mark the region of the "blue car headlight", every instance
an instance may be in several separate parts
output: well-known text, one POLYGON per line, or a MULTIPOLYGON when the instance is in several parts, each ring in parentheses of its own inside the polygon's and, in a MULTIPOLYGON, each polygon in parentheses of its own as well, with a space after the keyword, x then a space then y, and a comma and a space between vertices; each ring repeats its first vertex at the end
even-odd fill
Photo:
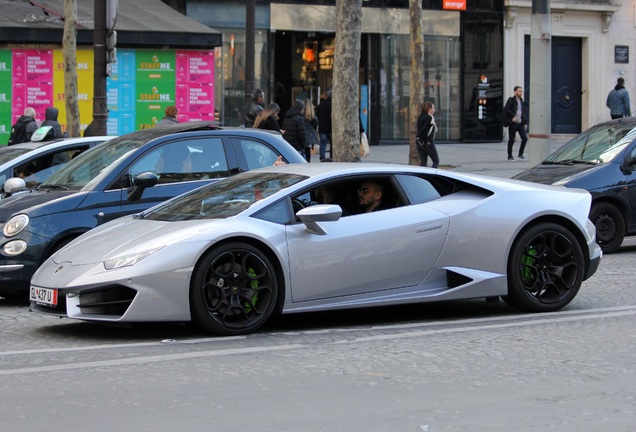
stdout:
POLYGON ((116 257, 108 260, 103 263, 106 270, 118 269, 120 268, 132 266, 163 248, 163 246, 152 249, 133 254, 116 257))
POLYGON ((10 218, 4 225, 3 229, 3 233, 5 237, 10 237, 14 236, 18 234, 25 229, 29 222, 29 216, 25 214, 19 214, 10 218))

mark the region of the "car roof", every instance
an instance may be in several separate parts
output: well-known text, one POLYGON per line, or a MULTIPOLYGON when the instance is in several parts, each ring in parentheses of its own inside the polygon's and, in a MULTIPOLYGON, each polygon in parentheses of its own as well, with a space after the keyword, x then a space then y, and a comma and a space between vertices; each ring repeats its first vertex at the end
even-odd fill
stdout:
POLYGON ((86 142, 88 143, 101 141, 105 142, 115 137, 112 136, 93 136, 91 137, 85 137, 67 138, 50 141, 30 142, 22 143, 4 147, 0 147, 0 156, 6 152, 11 159, 3 163, 0 163, 0 172, 11 167, 18 166, 26 160, 52 150, 86 142), (18 150, 22 150, 19 155, 10 156, 18 150))

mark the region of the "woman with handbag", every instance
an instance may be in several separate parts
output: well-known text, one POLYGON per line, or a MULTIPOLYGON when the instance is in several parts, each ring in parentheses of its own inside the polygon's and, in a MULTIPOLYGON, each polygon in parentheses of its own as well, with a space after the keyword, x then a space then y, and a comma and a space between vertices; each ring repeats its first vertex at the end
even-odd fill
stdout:
POLYGON ((432 168, 437 168, 439 164, 439 157, 434 142, 437 129, 434 116, 435 110, 435 106, 432 102, 428 101, 422 104, 421 113, 417 120, 417 135, 416 139, 418 152, 421 166, 427 166, 428 157, 430 157, 432 162, 432 168))

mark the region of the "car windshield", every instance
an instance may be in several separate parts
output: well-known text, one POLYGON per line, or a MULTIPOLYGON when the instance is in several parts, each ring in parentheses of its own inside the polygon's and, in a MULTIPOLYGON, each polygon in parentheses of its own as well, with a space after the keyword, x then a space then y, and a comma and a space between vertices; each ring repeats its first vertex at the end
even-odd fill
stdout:
POLYGON ((236 176, 230 177, 201 188, 149 210, 141 215, 145 219, 167 221, 197 220, 206 219, 219 219, 234 216, 248 208, 254 203, 305 179, 305 176, 279 173, 268 173, 248 172, 236 176))
POLYGON ((33 150, 29 148, 23 148, 5 147, 0 150, 0 164, 4 164, 28 152, 33 150))
POLYGON ((636 128, 632 122, 627 123, 619 122, 594 127, 579 135, 567 143, 544 161, 544 164, 565 163, 606 163, 610 161, 636 138, 636 128))
POLYGON ((58 171, 41 184, 39 187, 44 189, 49 188, 62 188, 66 190, 80 190, 86 186, 116 160, 127 154, 127 153, 140 147, 148 141, 147 139, 140 139, 132 133, 129 137, 125 136, 111 140, 106 144, 99 146, 80 154, 65 165, 58 171))

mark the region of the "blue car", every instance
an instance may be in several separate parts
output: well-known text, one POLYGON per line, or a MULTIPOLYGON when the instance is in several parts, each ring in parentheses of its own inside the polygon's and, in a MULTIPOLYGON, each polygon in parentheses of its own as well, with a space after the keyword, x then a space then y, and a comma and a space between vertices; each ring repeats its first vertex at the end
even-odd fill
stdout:
POLYGON ((596 227, 596 238, 604 253, 614 253, 621 245, 625 236, 636 235, 636 118, 628 117, 596 125, 569 141, 538 165, 518 174, 512 178, 532 182, 584 189, 590 192, 593 200, 590 212, 590 219, 596 227))
POLYGON ((22 297, 26 300, 31 277, 45 259, 78 236, 92 228, 119 217, 144 210, 156 204, 219 179, 256 168, 273 165, 279 160, 288 163, 306 163, 301 155, 277 133, 253 129, 226 129, 214 127, 211 122, 191 122, 167 127, 137 131, 111 140, 77 156, 36 188, 0 201, 0 222, 2 229, 0 240, 0 297, 22 297))

